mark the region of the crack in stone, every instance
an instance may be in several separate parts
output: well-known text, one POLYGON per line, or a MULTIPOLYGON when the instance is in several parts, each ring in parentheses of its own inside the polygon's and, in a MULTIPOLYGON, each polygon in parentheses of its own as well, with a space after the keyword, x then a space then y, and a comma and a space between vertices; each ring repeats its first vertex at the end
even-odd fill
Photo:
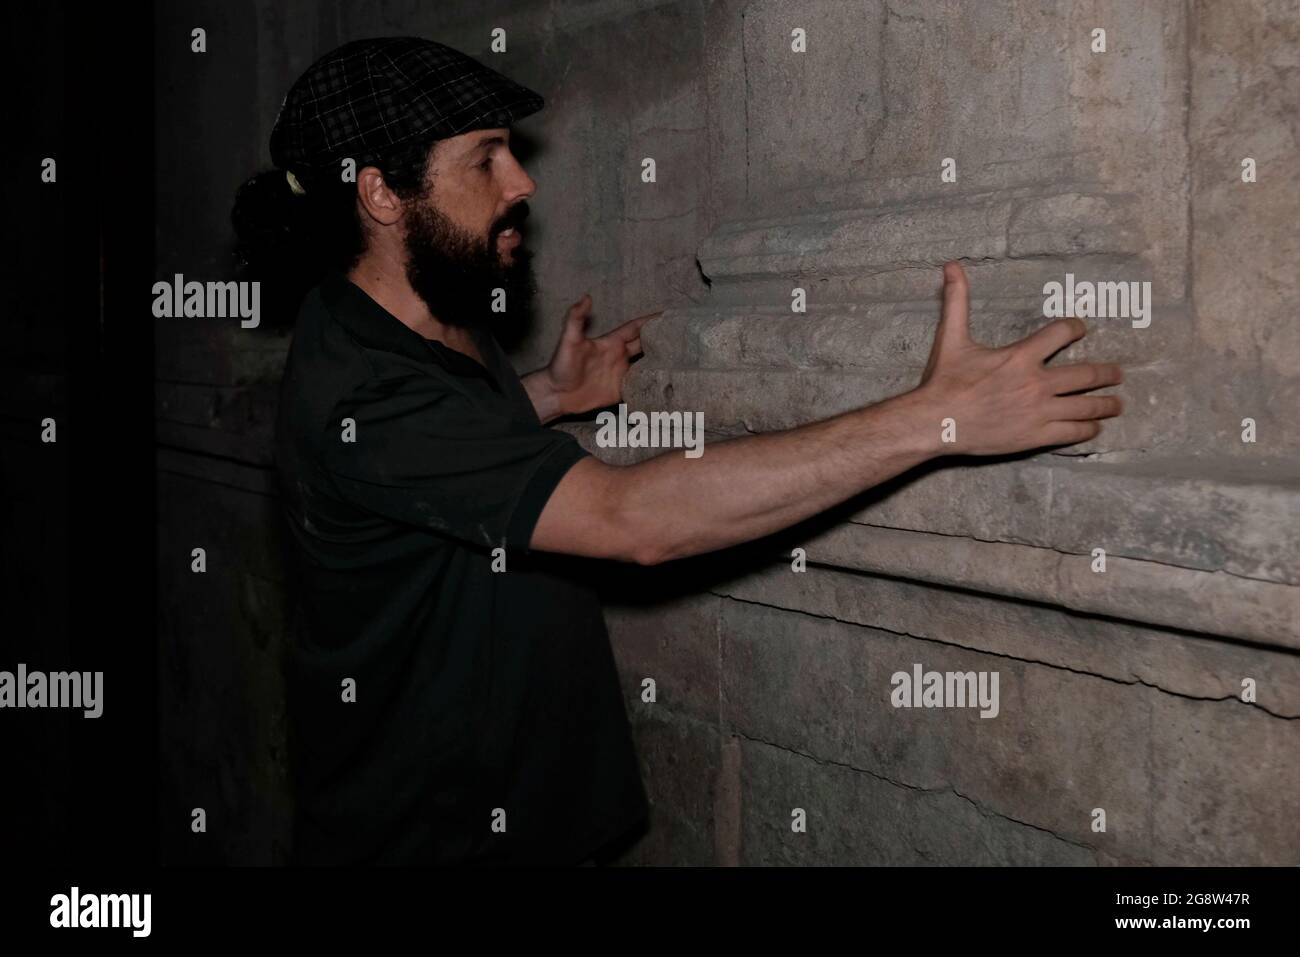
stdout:
POLYGON ((1235 702, 1255 709, 1275 719, 1286 721, 1300 720, 1300 715, 1286 715, 1271 710, 1257 702, 1245 702, 1235 695, 1215 697, 1193 695, 1172 690, 1150 682, 1136 676, 1131 680, 1125 680, 1048 661, 1021 657, 1005 652, 996 651, 946 640, 899 631, 878 625, 867 625, 835 616, 791 608, 713 591, 714 595, 737 602, 839 623, 861 628, 871 628, 899 637, 922 641, 1022 663, 1036 665, 1125 686, 1142 686, 1171 696, 1193 701, 1212 702, 1235 702))
POLYGON ((926 21, 924 17, 916 15, 906 15, 898 13, 889 3, 885 3, 884 7, 886 15, 886 22, 891 19, 897 20, 901 22, 925 24, 926 21))
POLYGON ((1045 827, 1021 820, 986 807, 949 785, 942 788, 928 788, 896 780, 878 772, 847 763, 819 757, 809 753, 747 734, 735 728, 728 728, 727 732, 738 737, 808 759, 820 765, 836 767, 867 775, 897 788, 927 794, 940 795, 949 793, 968 803, 985 818, 997 818, 1044 833, 1061 842, 1087 851, 1092 855, 1095 863, 1098 849, 1063 836, 1045 827))
MULTIPOLYGON (((1091 558, 1088 554, 1072 552, 1051 544, 1041 544, 997 538, 988 538, 930 530, 921 530, 861 521, 849 518, 847 524, 868 528, 877 528, 915 534, 932 535, 984 544, 999 544, 1050 551, 1064 557, 1079 558, 1091 558)), ((1223 568, 1199 568, 1183 564, 1146 557, 1139 558, 1117 552, 1107 551, 1107 558, 1121 558, 1127 561, 1144 563, 1203 574, 1223 574, 1239 580, 1288 587, 1297 587, 1293 582, 1257 577, 1234 572, 1223 568)), ((1047 501, 1051 501, 1051 490, 1050 485, 1047 501)), ((1051 517, 1049 513, 1049 533, 1051 530, 1051 517)), ((1049 464, 1045 466, 1050 470, 1053 466, 1049 464)))

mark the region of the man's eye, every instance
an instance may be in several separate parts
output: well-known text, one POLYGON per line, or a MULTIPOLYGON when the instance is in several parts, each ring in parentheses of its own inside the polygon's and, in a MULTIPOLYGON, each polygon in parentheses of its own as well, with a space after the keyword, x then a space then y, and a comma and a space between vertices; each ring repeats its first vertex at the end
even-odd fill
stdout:
POLYGON ((476 165, 479 169, 486 170, 490 168, 491 162, 491 158, 490 156, 482 162, 476 165))

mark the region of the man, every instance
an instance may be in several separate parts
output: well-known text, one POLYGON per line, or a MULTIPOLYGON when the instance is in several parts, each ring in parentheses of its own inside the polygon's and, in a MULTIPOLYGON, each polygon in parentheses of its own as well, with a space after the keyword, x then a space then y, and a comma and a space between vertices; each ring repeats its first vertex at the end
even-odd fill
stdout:
POLYGON ((289 702, 297 795, 296 862, 574 864, 606 858, 643 827, 647 808, 604 624, 595 597, 559 556, 581 556, 651 565, 760 538, 822 511, 943 453, 1000 454, 1087 440, 1121 407, 1117 397, 1079 394, 1121 380, 1119 368, 1091 363, 1045 368, 1045 360, 1085 333, 1079 320, 1060 320, 1011 347, 987 350, 968 338, 968 288, 960 265, 945 266, 942 315, 927 369, 918 388, 887 401, 795 429, 713 444, 696 460, 670 453, 627 468, 603 464, 546 421, 616 403, 646 316, 595 339, 585 336, 589 297, 571 307, 552 363, 520 380, 493 339, 494 301, 516 311, 529 290, 521 227, 536 186, 510 152, 510 125, 541 107, 541 97, 447 47, 410 37, 350 43, 314 64, 289 92, 272 135, 273 179, 251 181, 241 198, 261 196, 280 219, 235 211, 241 231, 288 255, 298 271, 332 267, 303 301, 284 378, 276 447, 303 616, 289 664, 289 702), (958 422, 954 444, 939 440, 945 418, 958 422))

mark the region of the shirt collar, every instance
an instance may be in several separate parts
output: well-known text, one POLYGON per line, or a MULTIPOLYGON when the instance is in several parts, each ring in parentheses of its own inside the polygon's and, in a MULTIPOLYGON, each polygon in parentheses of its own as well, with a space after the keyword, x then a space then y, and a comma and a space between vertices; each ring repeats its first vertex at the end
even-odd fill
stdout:
MULTIPOLYGON (((499 392, 499 387, 492 373, 474 360, 434 340, 426 339, 398 319, 339 271, 332 271, 321 280, 320 289, 322 301, 330 311, 360 342, 369 347, 397 353, 423 363, 434 361, 450 371, 462 375, 476 375, 484 378, 499 392)), ((486 360, 492 344, 486 341, 492 337, 480 335, 476 329, 473 333, 486 360)))

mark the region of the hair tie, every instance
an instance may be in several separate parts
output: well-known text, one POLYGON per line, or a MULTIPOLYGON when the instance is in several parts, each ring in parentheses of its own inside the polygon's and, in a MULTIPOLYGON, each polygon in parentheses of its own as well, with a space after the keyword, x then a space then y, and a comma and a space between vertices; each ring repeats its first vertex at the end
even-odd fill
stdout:
POLYGON ((286 169, 285 175, 292 192, 296 195, 304 195, 306 191, 292 171, 286 169))

